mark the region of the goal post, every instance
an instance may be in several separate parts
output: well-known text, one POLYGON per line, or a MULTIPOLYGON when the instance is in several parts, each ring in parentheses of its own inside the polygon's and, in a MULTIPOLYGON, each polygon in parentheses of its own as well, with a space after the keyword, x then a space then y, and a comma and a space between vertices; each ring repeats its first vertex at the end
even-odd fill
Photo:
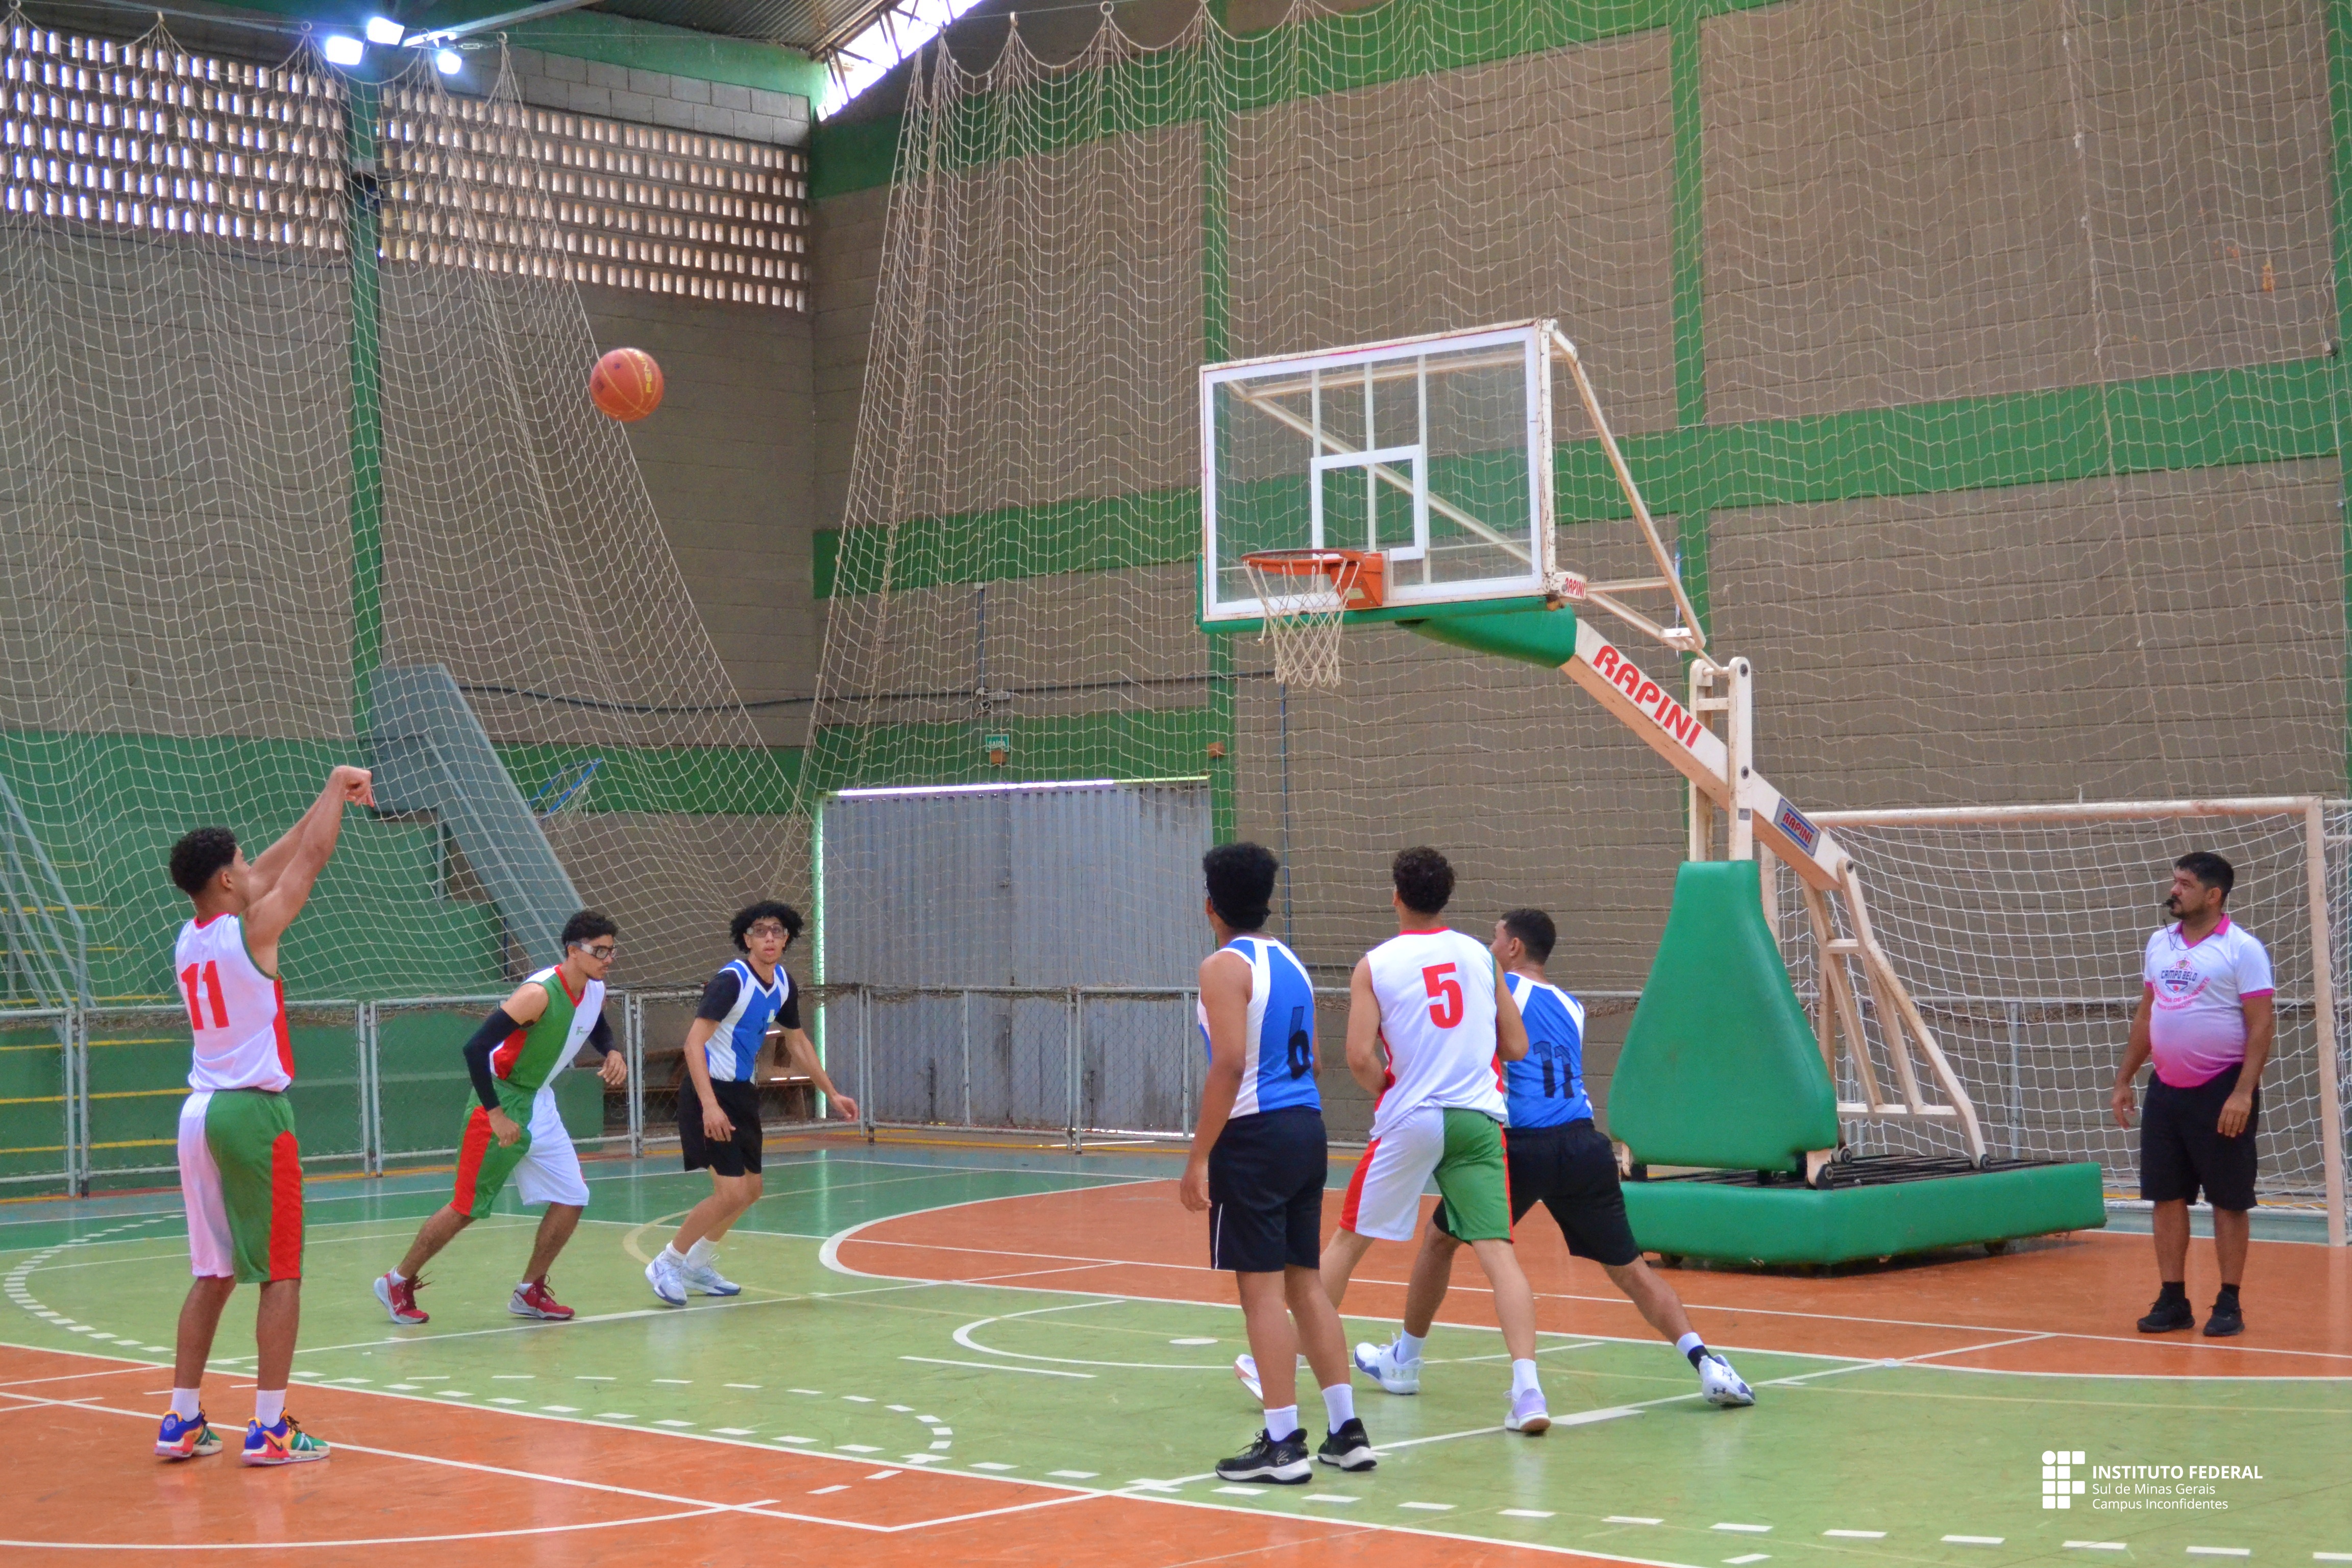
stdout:
MULTIPOLYGON (((1871 872, 1873 928, 1976 1108, 1991 1153, 2005 1158, 2097 1160, 2113 1200, 2137 1197, 2137 1134, 2115 1125, 2107 1099, 2141 988, 2141 958, 2149 932, 2167 920, 2160 906, 2173 859, 2192 849, 2215 849, 2237 868, 2230 916, 2266 943, 2277 975, 2278 1037, 2263 1080, 2259 1196, 2264 1207, 2325 1209, 2331 1243, 2346 1241, 2345 1023, 2338 984, 2352 898, 2330 896, 2345 885, 2352 804, 2307 796, 1839 811, 1813 814, 1871 872)), ((1863 1079, 1899 1069, 1881 1014, 1865 1001, 1859 1011, 1867 1053, 1836 1068, 1848 1142, 1860 1152, 1930 1154, 1959 1152, 1950 1123, 1885 1112, 1863 1079)), ((1817 1023, 1841 1000, 1825 973, 1822 940, 1793 878, 1767 894, 1792 978, 1817 1023)))

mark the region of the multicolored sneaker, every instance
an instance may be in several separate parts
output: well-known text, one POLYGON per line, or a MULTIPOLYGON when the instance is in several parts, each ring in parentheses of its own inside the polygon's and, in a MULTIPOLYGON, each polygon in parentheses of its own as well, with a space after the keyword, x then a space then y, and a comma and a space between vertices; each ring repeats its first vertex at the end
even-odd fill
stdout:
POLYGON ((558 1302, 544 1281, 519 1283, 510 1298, 508 1310, 515 1316, 558 1321, 569 1321, 574 1317, 573 1310, 558 1302))
POLYGON ((1504 1424, 1506 1430, 1531 1436, 1544 1434, 1551 1424, 1545 1397, 1540 1389, 1531 1389, 1515 1396, 1504 1424))
POLYGON ((257 1421, 249 1421, 241 1460, 247 1466, 278 1466, 323 1460, 330 1457, 329 1446, 303 1432, 290 1415, 282 1415, 274 1427, 265 1428, 257 1421))
POLYGON ((184 1421, 174 1413, 169 1413, 163 1418, 155 1447, 157 1456, 174 1460, 210 1456, 218 1452, 223 1446, 221 1439, 210 1426, 205 1416, 200 1412, 194 1416, 184 1421))
POLYGON ((415 1294, 425 1283, 421 1279, 404 1281, 395 1280, 388 1271, 373 1282, 374 1295, 386 1310, 394 1324, 406 1326, 426 1323, 430 1318, 415 1304, 415 1294))
POLYGON ((740 1293, 741 1287, 720 1275, 715 1268, 715 1251, 709 1261, 698 1265, 689 1258, 685 1266, 677 1270, 677 1277, 683 1284, 707 1296, 719 1297, 732 1297, 740 1293))

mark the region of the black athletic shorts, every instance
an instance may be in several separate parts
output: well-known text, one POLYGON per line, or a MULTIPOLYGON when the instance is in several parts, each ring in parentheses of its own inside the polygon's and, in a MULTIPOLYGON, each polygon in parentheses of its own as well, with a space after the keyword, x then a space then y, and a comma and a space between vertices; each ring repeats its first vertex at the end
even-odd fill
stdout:
POLYGON ((678 1121, 685 1170, 709 1169, 731 1178, 761 1171, 762 1132, 757 1086, 748 1081, 715 1079, 711 1085, 719 1106, 734 1127, 731 1137, 722 1142, 710 1141, 704 1133, 702 1105, 690 1082, 681 1087, 678 1096, 678 1121))
POLYGON ((1328 1142, 1319 1110, 1298 1106, 1229 1120, 1210 1153, 1208 1165, 1212 1268, 1246 1272, 1279 1272, 1286 1267, 1319 1268, 1323 1198, 1328 1169, 1328 1142))
MULTIPOLYGON (((1507 1131, 1506 1157, 1513 1225, 1539 1201, 1549 1209, 1567 1240, 1571 1255, 1616 1268, 1633 1263, 1642 1256, 1628 1222, 1613 1148, 1589 1118, 1553 1127, 1507 1131)), ((1433 1221, 1444 1230, 1443 1205, 1433 1221)))
POLYGON ((2244 1211, 2255 1207, 2256 1134, 2261 1103, 2258 1086, 2245 1129, 2235 1138, 2224 1138, 2217 1129, 2222 1107, 2238 1082, 2242 1063, 2194 1088, 2179 1089, 2152 1078, 2146 1098, 2141 1122, 2140 1180, 2142 1199, 2152 1202, 2196 1201, 2200 1190, 2216 1209, 2244 1211))

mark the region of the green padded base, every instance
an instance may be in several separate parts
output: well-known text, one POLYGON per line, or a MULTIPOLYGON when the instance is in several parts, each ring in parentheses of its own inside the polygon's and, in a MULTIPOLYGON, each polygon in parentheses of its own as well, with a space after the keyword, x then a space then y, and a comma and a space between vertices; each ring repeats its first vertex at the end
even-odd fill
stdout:
POLYGON ((1624 1183, 1624 1197, 1633 1234, 1644 1250, 1738 1264, 1835 1264, 2105 1226, 2101 1166, 2080 1162, 1821 1191, 1793 1185, 1763 1187, 1667 1180, 1624 1183))

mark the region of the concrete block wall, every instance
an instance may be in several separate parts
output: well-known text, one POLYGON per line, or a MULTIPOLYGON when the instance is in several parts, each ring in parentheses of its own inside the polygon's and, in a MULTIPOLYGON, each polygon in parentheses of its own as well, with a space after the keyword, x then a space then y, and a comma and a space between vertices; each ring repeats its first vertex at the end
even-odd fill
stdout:
POLYGON ((814 114, 807 98, 518 48, 511 52, 517 87, 524 101, 536 106, 782 146, 799 147, 807 145, 814 114))
POLYGON ((782 747, 803 744, 823 633, 820 607, 812 599, 811 535, 820 522, 810 486, 818 447, 812 415, 812 323, 797 312, 583 285, 580 289, 599 352, 627 345, 646 350, 664 368, 667 392, 662 408, 628 429, 629 440, 698 611, 764 741, 782 747))

